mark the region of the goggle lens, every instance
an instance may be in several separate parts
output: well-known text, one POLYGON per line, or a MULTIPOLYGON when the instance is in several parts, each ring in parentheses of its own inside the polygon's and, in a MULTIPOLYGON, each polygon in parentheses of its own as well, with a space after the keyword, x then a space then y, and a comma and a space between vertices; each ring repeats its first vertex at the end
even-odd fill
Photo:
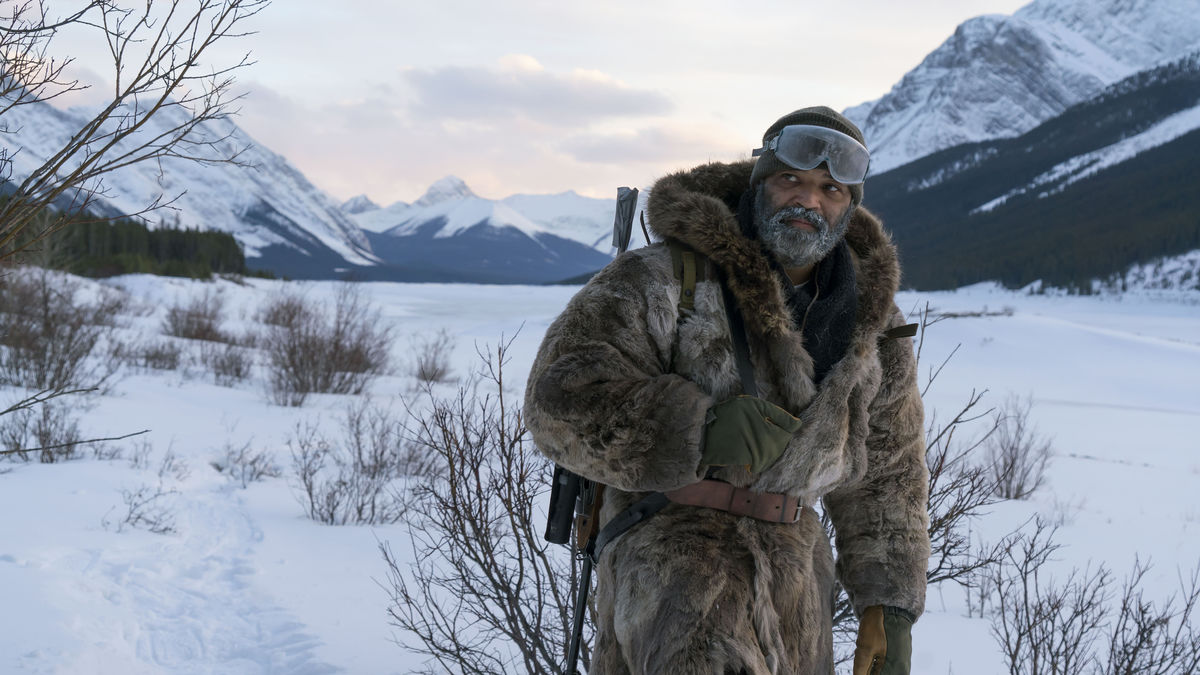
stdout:
POLYGON ((764 147, 754 151, 753 155, 758 156, 767 150, 773 151, 778 158, 791 167, 802 170, 811 170, 823 163, 827 163, 831 176, 839 182, 846 184, 860 184, 865 180, 870 161, 869 153, 865 147, 851 136, 825 127, 810 125, 792 125, 786 127, 764 147))

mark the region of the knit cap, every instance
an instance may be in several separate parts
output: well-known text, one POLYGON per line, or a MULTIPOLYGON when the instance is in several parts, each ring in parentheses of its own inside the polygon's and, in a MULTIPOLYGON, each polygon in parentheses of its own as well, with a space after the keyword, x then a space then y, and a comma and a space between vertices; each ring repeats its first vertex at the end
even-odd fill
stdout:
MULTIPOLYGON (((770 126, 763 136, 763 147, 785 127, 793 125, 813 125, 832 129, 850 136, 865 146, 865 140, 861 131, 850 120, 830 108, 823 106, 815 106, 801 109, 783 116, 770 126)), ((773 174, 791 167, 778 158, 772 150, 765 150, 758 158, 752 172, 750 183, 752 187, 773 174)), ((853 206, 858 206, 863 200, 863 184, 847 186, 851 194, 853 206)))

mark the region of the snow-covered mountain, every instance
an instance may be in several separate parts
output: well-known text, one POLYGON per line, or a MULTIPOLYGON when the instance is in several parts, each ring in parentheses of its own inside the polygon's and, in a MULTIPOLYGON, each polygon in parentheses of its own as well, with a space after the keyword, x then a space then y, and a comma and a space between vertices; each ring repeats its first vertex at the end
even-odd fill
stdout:
POLYGON ((344 213, 352 215, 373 211, 379 209, 379 205, 375 203, 364 194, 360 194, 342 203, 339 208, 344 213))
POLYGON ((450 175, 435 183, 412 205, 401 203, 351 216, 368 234, 374 250, 391 265, 427 274, 430 279, 443 279, 447 274, 458 280, 493 282, 535 282, 558 281, 595 271, 608 262, 611 247, 602 243, 611 231, 612 200, 588 199, 570 192, 558 195, 519 195, 496 201, 476 196, 461 179, 450 175))
POLYGON ((538 195, 520 194, 507 197, 501 202, 558 236, 574 240, 606 253, 611 251, 612 232, 615 204, 615 189, 613 199, 598 199, 581 196, 573 191, 549 195, 538 195))
MULTIPOLYGON (((1018 137, 963 144, 937 152, 868 179, 864 203, 883 217, 902 253, 905 283, 918 288, 950 288, 995 279, 1013 288, 1041 279, 1051 285, 1089 291, 1097 282, 1108 287, 1132 287, 1147 278, 1145 269, 1158 269, 1162 259, 1193 260, 1200 245, 1200 196, 1195 178, 1200 172, 1200 55, 1200 51, 1165 65, 1136 73, 1018 137)), ((1153 286, 1175 283, 1180 288, 1194 288, 1189 266, 1168 264, 1177 274, 1165 274, 1148 282, 1153 286)))
POLYGON ((572 191, 547 195, 517 194, 498 200, 490 200, 477 196, 462 179, 452 175, 438 180, 417 200, 411 204, 400 202, 374 210, 346 211, 360 228, 372 232, 383 232, 393 236, 409 236, 435 222, 439 223, 437 231, 429 233, 438 238, 454 236, 473 226, 485 222, 496 228, 512 227, 532 237, 549 235, 578 242, 605 254, 611 254, 611 233, 615 200, 584 197, 572 191))
POLYGON ((1200 7, 1195 0, 1037 0, 1010 15, 986 15, 969 20, 881 98, 845 110, 846 115, 861 127, 872 150, 872 174, 878 174, 940 150, 966 143, 1018 136, 1065 111, 1068 107, 1096 96, 1107 86, 1140 71, 1178 58, 1200 46, 1200 7))
MULTIPOLYGON (((203 138, 218 140, 216 151, 230 154, 239 148, 246 148, 236 164, 223 163, 207 164, 173 158, 139 163, 116 170, 103 178, 108 193, 96 205, 110 213, 136 213, 157 199, 178 199, 172 203, 173 210, 160 210, 150 215, 152 227, 163 221, 182 226, 229 232, 243 245, 249 266, 270 269, 292 276, 324 276, 337 267, 379 265, 363 232, 340 210, 337 203, 307 180, 304 175, 283 157, 256 143, 229 119, 207 121, 196 129, 203 138)), ((13 108, 4 113, 3 123, 9 132, 0 134, 0 146, 14 156, 13 180, 18 182, 60 148, 84 125, 94 111, 76 108, 63 111, 43 102, 13 108)), ((154 137, 186 119, 186 111, 174 106, 158 111, 143 129, 144 138, 154 137)))

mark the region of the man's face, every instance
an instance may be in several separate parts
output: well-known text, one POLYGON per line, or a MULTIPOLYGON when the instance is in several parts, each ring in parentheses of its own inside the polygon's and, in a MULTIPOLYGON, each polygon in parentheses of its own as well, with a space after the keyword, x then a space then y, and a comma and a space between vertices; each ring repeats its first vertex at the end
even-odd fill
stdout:
POLYGON ((824 164, 811 170, 788 169, 771 175, 760 184, 756 198, 755 218, 760 238, 779 258, 784 265, 790 267, 804 267, 823 259, 841 239, 848 225, 852 198, 848 187, 832 178, 824 164))

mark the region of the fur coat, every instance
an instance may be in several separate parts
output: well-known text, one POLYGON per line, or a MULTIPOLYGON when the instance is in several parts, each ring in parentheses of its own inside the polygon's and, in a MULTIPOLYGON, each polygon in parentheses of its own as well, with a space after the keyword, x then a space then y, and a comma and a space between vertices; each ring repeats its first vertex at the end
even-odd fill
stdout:
POLYGON ((816 386, 811 358, 786 303, 780 275, 773 271, 761 243, 742 234, 733 211, 748 181, 753 162, 705 165, 660 179, 652 189, 646 214, 657 238, 679 240, 707 257, 710 273, 696 287, 694 313, 679 315, 680 288, 667 246, 661 243, 623 253, 585 285, 548 330, 532 368, 526 392, 526 419, 539 450, 564 467, 607 486, 602 523, 650 491, 670 491, 704 478, 700 462, 706 410, 742 392, 716 271, 720 271, 742 310, 760 394, 804 422, 778 461, 757 475, 741 467, 723 468, 715 477, 742 487, 797 496, 805 507, 796 524, 769 523, 716 510, 672 504, 616 539, 603 551, 597 573, 598 626, 591 672, 599 675, 680 673, 823 674, 832 672, 831 610, 835 569, 830 543, 812 507, 820 498, 836 529, 837 573, 858 612, 872 605, 889 605, 922 614, 929 547, 923 415, 911 338, 880 341, 883 332, 906 321, 894 302, 900 274, 895 250, 876 217, 859 207, 846 232, 857 279, 857 316, 848 350, 816 386))

